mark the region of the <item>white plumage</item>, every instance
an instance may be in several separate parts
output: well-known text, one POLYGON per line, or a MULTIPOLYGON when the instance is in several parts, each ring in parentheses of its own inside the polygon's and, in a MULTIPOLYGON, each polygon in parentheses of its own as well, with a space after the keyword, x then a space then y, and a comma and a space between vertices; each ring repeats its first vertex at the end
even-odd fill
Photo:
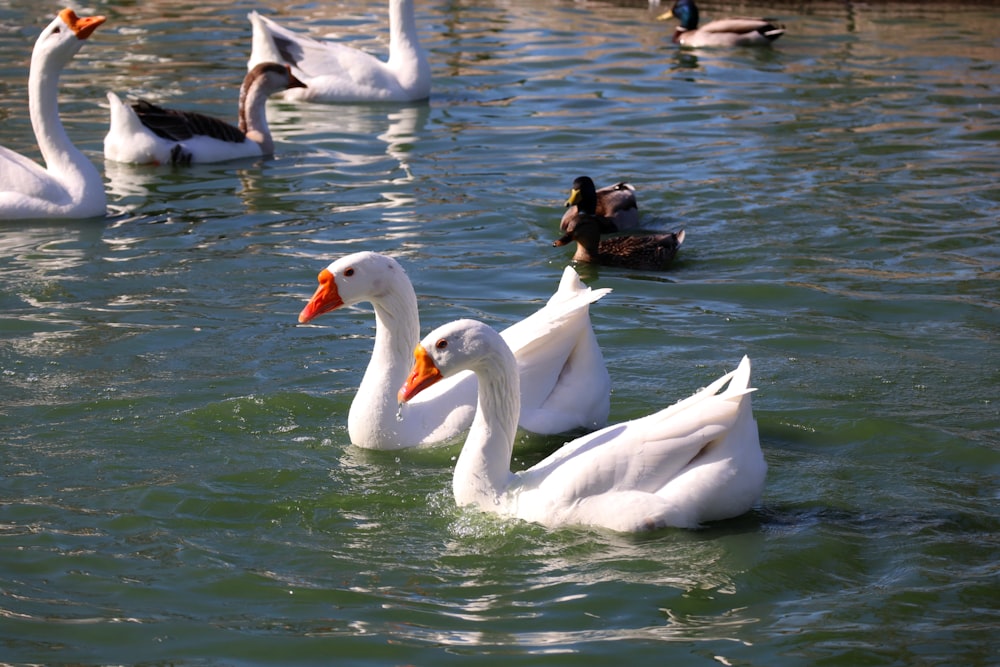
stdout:
POLYGON ((533 467, 515 474, 509 471, 518 406, 518 365, 502 338, 488 326, 472 320, 461 320, 441 326, 426 336, 416 350, 413 370, 398 394, 401 401, 413 399, 442 379, 472 370, 479 379, 479 398, 476 416, 455 468, 452 491, 458 504, 555 527, 577 524, 632 533, 666 526, 695 527, 705 522, 735 517, 751 509, 762 493, 767 467, 762 454, 750 399, 750 362, 745 356, 738 368, 692 396, 652 415, 608 427, 570 442, 533 467))
POLYGON ((65 9, 40 33, 32 52, 29 79, 28 103, 33 130, 46 166, 42 167, 24 156, 0 145, 0 219, 66 219, 105 216, 106 197, 102 177, 93 164, 72 144, 60 120, 58 105, 58 81, 62 71, 93 31, 106 20, 103 16, 79 17, 70 9, 65 9))
MULTIPOLYGON (((419 400, 400 406, 395 393, 406 378, 415 345, 419 342, 419 319, 416 294, 405 272, 396 260, 376 253, 359 252, 335 261, 319 274, 320 285, 298 318, 305 323, 321 314, 348 305, 371 301, 375 311, 376 333, 371 359, 350 409, 347 428, 353 445, 374 449, 394 449, 439 444, 460 434, 473 420, 476 402, 476 379, 472 373, 462 374, 424 394, 419 400)), ((604 296, 610 289, 593 290, 583 285, 572 268, 566 267, 558 289, 543 308, 505 330, 502 335, 514 353, 522 389, 517 420, 524 429, 545 435, 583 428, 598 428, 606 422, 610 407, 610 379, 589 318, 589 304, 604 296)))
POLYGON ((308 88, 291 90, 285 93, 285 99, 319 102, 409 102, 428 99, 431 87, 431 70, 427 53, 420 44, 414 14, 414 0, 389 0, 390 39, 388 61, 383 61, 370 54, 350 46, 331 41, 319 41, 287 29, 254 11, 248 15, 253 28, 252 51, 247 67, 266 61, 281 62, 290 65, 296 76, 307 84, 308 88))
POLYGON ((274 63, 261 63, 253 68, 245 77, 240 89, 238 111, 239 125, 235 126, 213 117, 198 113, 164 108, 141 100, 129 106, 112 92, 107 93, 110 106, 110 126, 104 141, 105 159, 121 162, 141 164, 177 164, 207 163, 273 155, 274 145, 266 117, 266 101, 270 95, 286 89, 305 86, 291 72, 287 66, 274 63))

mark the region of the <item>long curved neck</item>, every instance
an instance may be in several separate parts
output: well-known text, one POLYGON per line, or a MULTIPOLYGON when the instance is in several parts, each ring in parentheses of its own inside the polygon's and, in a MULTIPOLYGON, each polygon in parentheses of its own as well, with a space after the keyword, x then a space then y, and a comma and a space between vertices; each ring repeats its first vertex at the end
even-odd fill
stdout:
POLYGON ((348 420, 348 430, 353 444, 375 448, 384 448, 387 442, 396 440, 400 425, 396 416, 399 409, 396 396, 398 388, 404 383, 411 364, 413 349, 419 340, 419 318, 416 295, 409 280, 396 281, 385 293, 371 299, 375 311, 376 327, 374 347, 370 361, 350 409, 348 420))
POLYGON ((458 505, 476 505, 487 510, 496 511, 496 506, 514 478, 510 465, 520 409, 519 376, 515 359, 507 347, 503 345, 495 348, 492 354, 484 359, 476 371, 479 385, 477 411, 468 436, 457 461, 453 478, 453 494, 458 505))
POLYGON ((48 171, 58 178, 77 200, 82 196, 85 181, 89 178, 100 180, 99 174, 87 158, 72 144, 59 117, 58 98, 58 86, 61 69, 45 58, 32 58, 29 76, 29 108, 30 118, 37 142, 48 171))
POLYGON ((239 128, 248 138, 259 145, 263 154, 268 155, 274 152, 273 139, 269 129, 266 113, 266 103, 268 95, 263 77, 252 77, 248 74, 240 90, 239 101, 239 128))
POLYGON ((405 88, 412 86, 420 76, 421 71, 430 67, 425 52, 419 42, 414 9, 414 0, 390 0, 389 7, 390 38, 389 49, 388 68, 394 71, 400 79, 400 84, 405 88))

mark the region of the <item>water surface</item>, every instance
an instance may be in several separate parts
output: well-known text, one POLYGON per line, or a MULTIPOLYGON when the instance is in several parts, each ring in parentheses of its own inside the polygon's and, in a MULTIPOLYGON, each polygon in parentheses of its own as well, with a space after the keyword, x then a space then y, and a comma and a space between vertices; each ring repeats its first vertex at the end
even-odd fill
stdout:
MULTIPOLYGON (((1000 19, 989 3, 704 5, 704 17, 751 12, 781 17, 789 32, 769 51, 679 52, 645 3, 494 2, 478 5, 418 2, 418 22, 434 68, 434 97, 425 105, 268 106, 278 145, 276 158, 186 169, 123 166, 102 161, 107 90, 235 119, 236 90, 249 50, 249 9, 265 11, 292 27, 385 53, 385 3, 219 3, 92 5, 109 17, 63 75, 61 106, 68 132, 105 174, 111 207, 107 220, 0 225, 0 411, 3 463, 0 485, 0 660, 11 663, 351 664, 607 664, 610 660, 693 665, 995 665, 998 612, 998 381, 1000 181, 1000 19), (674 268, 660 274, 577 266, 589 285, 614 289, 590 311, 613 381, 612 420, 641 416, 682 398, 750 356, 753 362, 754 404, 770 472, 761 505, 744 517, 695 531, 666 530, 643 536, 539 528, 454 508, 449 473, 461 443, 424 452, 370 453, 349 446, 345 415, 372 346, 372 313, 364 306, 295 325, 320 269, 340 255, 362 249, 391 253, 405 265, 420 297, 423 329, 467 315, 502 327, 536 310, 555 288, 571 251, 551 247, 569 184, 583 172, 603 184, 626 178, 637 186, 645 226, 688 232, 674 268)), ((37 157, 25 104, 28 53, 55 8, 10 0, 0 3, 0 143, 37 157)), ((522 434, 514 466, 529 466, 564 440, 522 434)))

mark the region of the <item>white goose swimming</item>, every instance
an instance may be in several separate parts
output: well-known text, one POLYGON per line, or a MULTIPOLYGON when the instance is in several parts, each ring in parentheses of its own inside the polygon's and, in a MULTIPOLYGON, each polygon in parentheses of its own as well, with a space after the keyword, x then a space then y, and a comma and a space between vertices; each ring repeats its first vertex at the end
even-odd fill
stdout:
POLYGON ((42 167, 34 161, 0 145, 0 219, 65 219, 105 216, 106 197, 103 180, 96 168, 71 142, 60 120, 58 105, 58 83, 61 72, 96 28, 106 21, 104 16, 78 17, 73 10, 66 8, 41 33, 33 48, 30 66, 28 100, 32 127, 46 166, 42 167))
POLYGON ((104 140, 104 155, 107 160, 140 164, 173 164, 211 163, 244 158, 271 156, 274 151, 274 144, 266 118, 266 101, 269 96, 280 91, 305 85, 295 77, 287 66, 274 63, 261 63, 254 67, 245 77, 240 89, 237 127, 216 118, 198 113, 167 109, 141 100, 129 106, 113 93, 108 93, 110 108, 110 128, 104 140))
MULTIPOLYGON (((348 430, 353 445, 374 449, 396 449, 439 444, 462 433, 472 423, 476 401, 476 379, 470 372, 442 384, 416 401, 400 406, 396 394, 410 367, 413 349, 419 340, 419 319, 416 294, 402 267, 393 258, 370 252, 360 252, 336 260, 319 274, 319 288, 298 317, 302 324, 325 312, 363 302, 371 302, 375 309, 376 329, 373 354, 348 414, 348 430)), ((589 318, 589 304, 607 294, 611 289, 592 290, 584 286, 575 272, 567 266, 558 289, 543 308, 505 330, 502 335, 514 353, 522 390, 516 422, 533 433, 552 434, 580 428, 598 428, 606 422, 610 407, 610 379, 589 318)))
POLYGON ((460 320, 442 326, 427 335, 416 349, 413 370, 399 392, 399 401, 409 401, 440 380, 471 369, 479 379, 479 398, 475 420, 457 461, 452 482, 456 503, 553 527, 581 525, 632 533, 667 526, 691 528, 745 513, 759 500, 767 474, 750 401, 750 362, 745 356, 738 368, 692 396, 652 415, 608 427, 570 442, 530 469, 512 474, 510 466, 518 409, 518 364, 501 337, 489 327, 473 320, 460 320))
POLYGON ((285 99, 318 102, 410 102, 428 99, 431 87, 431 69, 427 53, 420 44, 414 13, 414 0, 389 0, 389 15, 390 35, 388 60, 384 62, 368 53, 344 44, 328 41, 319 41, 287 29, 253 11, 248 15, 252 25, 252 51, 247 67, 266 61, 282 62, 291 66, 296 76, 307 84, 308 88, 291 90, 285 93, 285 99))

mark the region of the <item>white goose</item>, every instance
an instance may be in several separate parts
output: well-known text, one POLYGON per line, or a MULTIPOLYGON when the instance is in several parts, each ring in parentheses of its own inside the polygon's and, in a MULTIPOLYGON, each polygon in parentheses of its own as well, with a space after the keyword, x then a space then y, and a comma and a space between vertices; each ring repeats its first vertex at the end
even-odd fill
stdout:
POLYGON ((431 87, 431 70, 427 52, 420 46, 414 12, 414 0, 389 0, 390 39, 388 60, 384 62, 365 52, 344 44, 327 41, 319 41, 287 29, 253 11, 248 15, 252 25, 252 51, 247 67, 266 61, 282 62, 291 66, 296 76, 307 84, 308 88, 291 90, 285 93, 285 99, 319 102, 409 102, 428 99, 431 87))
POLYGON ((541 462, 519 473, 511 473, 510 466, 518 409, 518 364, 501 337, 487 325, 471 320, 460 320, 442 326, 426 336, 416 349, 412 373, 399 391, 399 401, 408 401, 442 379, 470 369, 479 377, 479 398, 475 420, 457 461, 452 482, 456 503, 553 527, 579 525, 631 532, 670 526, 687 528, 744 514, 757 502, 763 490, 766 471, 750 400, 750 362, 745 356, 738 368, 687 399, 652 415, 611 426, 568 443, 541 462))
MULTIPOLYGON (((299 316, 299 323, 308 322, 322 313, 362 302, 372 302, 377 320, 373 354, 348 414, 348 430, 353 445, 374 449, 395 449, 439 444, 462 433, 472 423, 476 401, 476 378, 470 373, 453 378, 415 401, 401 407, 395 395, 410 368, 413 348, 419 341, 419 319, 416 294, 405 272, 395 259, 371 252, 361 252, 338 259, 319 273, 319 288, 299 316)), ((591 290, 583 285, 572 268, 566 267, 558 289, 544 308, 505 330, 503 336, 515 356, 523 391, 515 421, 528 431, 545 434, 558 433, 579 428, 598 428, 606 422, 610 407, 610 379, 589 319, 589 304, 604 296, 611 289, 591 290)))
POLYGON ((105 216, 106 197, 102 177, 95 167, 71 142, 59 118, 58 101, 58 81, 62 70, 96 28, 106 21, 104 16, 79 17, 69 8, 62 10, 38 37, 33 49, 30 66, 28 100, 32 127, 46 166, 42 167, 33 161, 0 145, 0 219, 27 219, 36 218, 63 219, 105 216))
POLYGON ((176 164, 210 163, 245 158, 268 156, 274 153, 274 144, 266 118, 266 101, 269 96, 280 91, 305 85, 295 77, 287 66, 274 63, 261 63, 254 67, 245 77, 240 89, 237 127, 216 118, 198 113, 163 108, 141 99, 129 107, 115 93, 108 92, 110 108, 110 128, 104 140, 104 155, 107 160, 140 164, 176 164))

